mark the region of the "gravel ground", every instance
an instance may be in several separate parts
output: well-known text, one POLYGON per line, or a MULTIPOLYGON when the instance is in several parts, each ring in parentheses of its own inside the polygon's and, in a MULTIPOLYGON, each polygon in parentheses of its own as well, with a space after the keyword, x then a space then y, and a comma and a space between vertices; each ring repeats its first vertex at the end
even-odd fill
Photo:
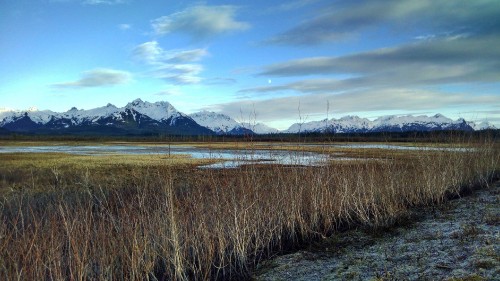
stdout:
POLYGON ((381 230, 354 229, 336 234, 301 251, 276 257, 261 264, 257 269, 252 279, 257 280, 462 280, 500 280, 500 181, 490 187, 476 191, 471 195, 449 201, 441 205, 413 210, 408 219, 401 222, 399 226, 381 230))

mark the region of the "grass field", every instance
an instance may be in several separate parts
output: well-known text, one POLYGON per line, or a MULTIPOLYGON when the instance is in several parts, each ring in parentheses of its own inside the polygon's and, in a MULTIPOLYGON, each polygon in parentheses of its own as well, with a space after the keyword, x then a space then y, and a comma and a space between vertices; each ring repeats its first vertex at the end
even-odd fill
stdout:
MULTIPOLYGON (((143 155, 118 155, 90 156, 49 153, 26 154, 18 153, 0 155, 0 280, 21 280, 140 280, 245 279, 259 261, 277 252, 332 234, 336 229, 354 224, 363 224, 375 227, 389 225, 413 206, 438 203, 467 189, 487 185, 499 171, 500 151, 493 141, 476 141, 468 143, 434 144, 435 147, 457 145, 469 148, 460 152, 439 150, 393 151, 374 149, 353 149, 322 147, 286 146, 290 150, 310 150, 376 160, 372 161, 333 161, 326 166, 308 167, 269 165, 246 165, 237 169, 197 169, 197 165, 216 161, 193 159, 181 156, 143 155)), ((263 147, 267 144, 238 142, 234 143, 195 143, 215 149, 263 147)), ((0 145, 34 145, 29 143, 8 142, 0 145)))

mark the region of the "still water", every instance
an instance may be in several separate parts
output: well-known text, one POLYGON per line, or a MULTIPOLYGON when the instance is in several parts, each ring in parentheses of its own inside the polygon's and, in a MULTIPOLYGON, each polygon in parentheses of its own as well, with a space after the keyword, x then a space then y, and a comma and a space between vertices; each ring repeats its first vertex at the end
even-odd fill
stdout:
POLYGON ((200 166, 203 168, 234 168, 244 164, 254 163, 255 164, 273 164, 314 166, 324 164, 326 160, 330 157, 329 155, 311 152, 300 152, 281 150, 273 150, 255 149, 251 150, 237 149, 212 149, 189 146, 172 145, 156 146, 128 145, 81 146, 74 146, 59 145, 55 146, 14 146, 0 147, 0 153, 64 153, 80 155, 105 155, 114 154, 143 155, 147 154, 152 155, 156 154, 161 155, 185 155, 197 159, 219 159, 222 161, 211 165, 200 166))
MULTIPOLYGON (((153 146, 139 145, 113 145, 91 146, 73 146, 65 145, 43 146, 10 146, 0 147, 0 153, 64 153, 80 155, 102 155, 117 154, 140 155, 148 154, 169 155, 185 155, 197 159, 220 159, 220 162, 210 165, 201 166, 201 168, 234 168, 244 164, 254 163, 255 164, 273 164, 292 165, 315 166, 323 165, 329 160, 366 160, 366 159, 343 157, 341 153, 331 154, 331 155, 314 152, 309 152, 278 149, 272 148, 285 148, 288 146, 297 146, 297 144, 265 144, 266 149, 258 148, 250 150, 246 149, 213 149, 184 145, 157 145, 153 146)), ((454 151, 466 151, 466 148, 454 148, 448 147, 440 148, 436 147, 404 146, 389 144, 381 144, 357 143, 355 144, 300 144, 300 146, 307 147, 327 147, 362 149, 414 150, 430 151, 431 150, 454 151)))

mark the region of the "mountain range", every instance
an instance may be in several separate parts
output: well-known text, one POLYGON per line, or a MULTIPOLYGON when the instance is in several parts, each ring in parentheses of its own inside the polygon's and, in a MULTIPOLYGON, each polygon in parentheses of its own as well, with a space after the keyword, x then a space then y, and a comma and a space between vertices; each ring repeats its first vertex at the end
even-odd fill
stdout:
POLYGON ((78 134, 101 135, 128 135, 151 134, 194 135, 209 135, 215 133, 211 130, 200 125, 187 115, 178 111, 169 102, 160 102, 150 103, 137 99, 120 108, 111 104, 88 110, 79 110, 75 107, 66 112, 60 113, 47 110, 41 111, 34 109, 23 111, 4 110, 0 115, 0 127, 12 132, 51 134, 78 134))
POLYGON ((372 121, 368 119, 355 116, 346 116, 339 119, 326 119, 319 121, 314 121, 302 123, 296 123, 291 126, 284 132, 289 133, 309 132, 326 133, 357 133, 380 132, 397 132, 420 131, 455 130, 470 131, 496 128, 488 122, 483 122, 479 124, 467 121, 461 118, 455 121, 440 114, 432 116, 425 116, 427 115, 415 116, 410 115, 404 116, 386 116, 380 117, 372 121))
POLYGON ((61 113, 45 110, 41 111, 34 108, 26 110, 18 110, 0 109, 0 134, 5 134, 13 132, 20 133, 55 134, 106 135, 141 135, 154 134, 187 135, 234 135, 282 133, 356 133, 379 132, 429 131, 442 130, 460 130, 469 131, 496 128, 487 122, 477 124, 460 119, 454 121, 440 114, 432 116, 384 116, 373 121, 355 116, 346 116, 339 119, 329 119, 292 124, 287 130, 282 131, 272 128, 262 123, 252 123, 238 122, 234 119, 224 114, 206 111, 199 112, 188 115, 178 111, 169 103, 165 101, 152 103, 137 99, 120 108, 110 104, 105 106, 87 110, 80 110, 75 107, 65 112, 61 113))

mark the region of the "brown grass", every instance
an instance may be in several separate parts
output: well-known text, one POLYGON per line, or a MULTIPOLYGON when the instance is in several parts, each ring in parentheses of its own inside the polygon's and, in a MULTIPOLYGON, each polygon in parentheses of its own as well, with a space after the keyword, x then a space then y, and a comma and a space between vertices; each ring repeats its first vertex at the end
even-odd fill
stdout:
MULTIPOLYGON (((390 156, 383 161, 362 161, 316 167, 257 166, 249 165, 239 169, 215 170, 201 170, 188 166, 181 169, 174 165, 133 165, 95 169, 80 169, 76 166, 62 170, 41 169, 37 177, 25 179, 26 171, 12 168, 10 180, 4 180, 5 187, 18 185, 8 190, 0 202, 0 279, 7 280, 176 280, 239 279, 247 277, 256 263, 276 251, 329 235, 339 227, 359 223, 375 226, 389 225, 411 206, 441 202, 450 194, 458 194, 464 189, 486 184, 494 177, 499 161, 499 151, 492 148, 491 143, 484 143, 467 152, 421 152, 420 156, 401 159, 390 156)), ((4 178, 9 165, 4 165, 0 170, 4 178)))

